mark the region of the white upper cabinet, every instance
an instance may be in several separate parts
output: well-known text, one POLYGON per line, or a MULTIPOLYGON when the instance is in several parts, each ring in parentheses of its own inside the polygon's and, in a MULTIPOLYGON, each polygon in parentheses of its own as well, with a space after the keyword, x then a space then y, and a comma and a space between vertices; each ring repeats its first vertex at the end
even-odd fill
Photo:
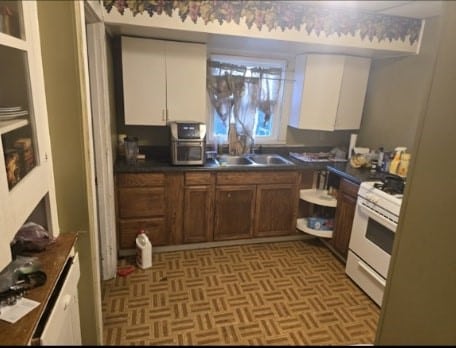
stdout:
POLYGON ((183 121, 188 120, 206 122, 206 44, 187 43, 130 37, 123 36, 121 40, 122 52, 122 68, 124 103, 124 117, 126 125, 165 125, 169 121, 183 121))
POLYGON ((356 129, 360 127, 371 60, 367 58, 337 55, 309 54, 296 57, 295 76, 289 125, 293 127, 302 129, 331 131, 335 130, 356 129))
POLYGON ((10 244, 16 233, 23 224, 30 221, 40 224, 52 235, 59 235, 52 161, 42 65, 36 1, 0 1, 0 134, 1 138, 0 145, 3 159, 0 164, 0 271, 12 260, 10 244))

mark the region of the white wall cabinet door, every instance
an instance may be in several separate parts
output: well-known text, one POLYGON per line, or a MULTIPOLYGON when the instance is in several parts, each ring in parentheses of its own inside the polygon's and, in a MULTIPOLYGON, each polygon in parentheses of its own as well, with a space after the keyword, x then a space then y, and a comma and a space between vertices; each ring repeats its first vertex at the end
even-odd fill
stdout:
POLYGON ((360 126, 370 66, 370 58, 335 55, 312 54, 297 56, 295 70, 295 77, 289 126, 302 129, 334 131, 332 130, 356 129, 360 126))
POLYGON ((166 42, 167 87, 167 95, 168 121, 193 121, 206 122, 206 62, 207 58, 206 49, 206 45, 202 44, 174 42, 166 42))
POLYGON ((121 37, 122 57, 122 71, 124 102, 124 114, 125 124, 132 125, 166 125, 166 76, 165 45, 165 41, 128 37, 121 37))
POLYGON ((202 44, 188 43, 129 37, 122 37, 122 66, 125 125, 165 125, 167 121, 186 120, 206 122, 206 46, 202 44))

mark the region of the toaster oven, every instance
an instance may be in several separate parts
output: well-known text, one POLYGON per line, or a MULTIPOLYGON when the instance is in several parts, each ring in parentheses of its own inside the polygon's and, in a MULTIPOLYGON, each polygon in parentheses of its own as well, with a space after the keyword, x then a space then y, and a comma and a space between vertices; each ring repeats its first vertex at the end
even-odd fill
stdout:
POLYGON ((206 132, 206 125, 200 122, 186 121, 174 121, 170 123, 171 141, 171 161, 173 165, 205 165, 206 132))

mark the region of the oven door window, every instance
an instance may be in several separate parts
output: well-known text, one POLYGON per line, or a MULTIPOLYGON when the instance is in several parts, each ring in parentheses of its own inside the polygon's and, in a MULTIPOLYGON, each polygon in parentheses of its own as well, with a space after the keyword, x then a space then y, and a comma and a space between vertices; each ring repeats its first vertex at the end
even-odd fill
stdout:
POLYGON ((369 240, 384 251, 390 255, 391 255, 394 239, 395 233, 387 228, 380 224, 376 221, 370 218, 368 219, 367 230, 365 236, 369 240))
POLYGON ((177 148, 177 157, 179 161, 198 161, 202 160, 203 153, 201 144, 194 145, 190 145, 188 144, 186 145, 178 145, 177 148))

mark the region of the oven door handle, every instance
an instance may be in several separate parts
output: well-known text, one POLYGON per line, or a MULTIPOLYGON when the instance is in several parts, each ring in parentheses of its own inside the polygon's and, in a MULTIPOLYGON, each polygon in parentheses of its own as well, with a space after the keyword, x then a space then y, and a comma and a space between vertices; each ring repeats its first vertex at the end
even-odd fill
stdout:
POLYGON ((394 232, 396 231, 396 224, 385 217, 378 213, 359 203, 358 202, 359 209, 363 212, 369 217, 373 219, 390 230, 394 232))
POLYGON ((369 276, 375 280, 384 287, 385 287, 386 283, 386 281, 375 273, 364 264, 363 262, 359 261, 358 262, 359 267, 363 269, 369 276))

